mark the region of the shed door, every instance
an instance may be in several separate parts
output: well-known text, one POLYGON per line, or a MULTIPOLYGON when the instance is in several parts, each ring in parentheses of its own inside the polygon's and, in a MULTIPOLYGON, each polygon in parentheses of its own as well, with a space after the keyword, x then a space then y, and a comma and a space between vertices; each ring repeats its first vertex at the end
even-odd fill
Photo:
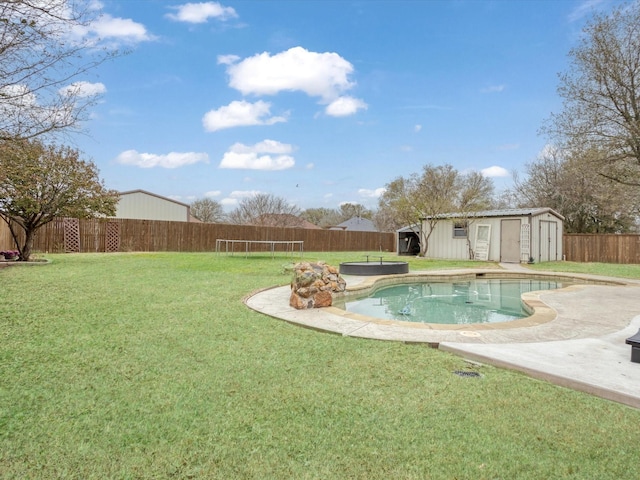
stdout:
POLYGON ((540 246, 539 261, 543 262, 550 261, 557 261, 557 223, 552 221, 548 221, 540 220, 540 227, 539 244, 540 246))
POLYGON ((501 219, 500 246, 500 261, 508 263, 520 263, 520 241, 521 221, 518 219, 501 219))
POLYGON ((491 225, 477 225, 476 229, 475 244, 475 249, 474 260, 481 260, 485 261, 488 260, 489 250, 491 225))

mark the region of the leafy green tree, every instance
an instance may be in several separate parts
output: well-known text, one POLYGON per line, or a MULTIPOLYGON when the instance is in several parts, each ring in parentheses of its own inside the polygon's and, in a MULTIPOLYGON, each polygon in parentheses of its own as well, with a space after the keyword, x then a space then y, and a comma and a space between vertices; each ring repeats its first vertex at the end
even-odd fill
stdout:
POLYGON ((569 52, 570 65, 568 71, 561 74, 558 92, 563 99, 563 108, 561 112, 553 115, 541 130, 551 138, 553 143, 576 158, 583 152, 582 161, 589 161, 589 166, 602 176, 622 184, 640 186, 640 2, 636 1, 630 5, 623 5, 617 8, 609 15, 596 15, 585 27, 578 45, 569 52))
POLYGON ((79 151, 64 146, 46 145, 37 140, 0 141, 0 216, 8 225, 20 254, 20 260, 28 261, 32 252, 34 237, 38 229, 58 217, 87 218, 102 215, 113 216, 118 198, 117 192, 107 189, 99 178, 98 171, 94 163, 82 160, 79 151), (20 233, 24 234, 22 242, 20 233))
POLYGON ((222 205, 215 200, 208 198, 204 198, 202 199, 198 199, 191 203, 190 207, 190 211, 193 216, 202 222, 207 223, 223 223, 226 217, 222 205))

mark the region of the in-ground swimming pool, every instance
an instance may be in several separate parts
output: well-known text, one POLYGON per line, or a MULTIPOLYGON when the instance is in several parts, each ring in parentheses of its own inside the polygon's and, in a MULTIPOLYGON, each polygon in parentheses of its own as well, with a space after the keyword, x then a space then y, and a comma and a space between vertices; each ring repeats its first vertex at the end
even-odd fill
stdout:
POLYGON ((570 283, 557 280, 531 279, 487 279, 477 278, 472 280, 463 279, 450 282, 431 282, 395 285, 379 289, 365 297, 346 298, 337 302, 337 306, 351 312, 377 318, 422 323, 454 324, 492 323, 505 322, 528 316, 532 313, 526 310, 520 295, 526 292, 567 287, 570 283))

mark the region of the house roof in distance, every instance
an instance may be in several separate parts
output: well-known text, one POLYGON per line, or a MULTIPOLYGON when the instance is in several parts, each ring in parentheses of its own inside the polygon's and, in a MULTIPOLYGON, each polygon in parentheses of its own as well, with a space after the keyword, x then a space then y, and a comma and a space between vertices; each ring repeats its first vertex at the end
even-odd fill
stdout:
POLYGON ((356 231, 378 231, 374 223, 370 220, 366 218, 360 217, 353 217, 331 228, 340 228, 345 230, 356 231))

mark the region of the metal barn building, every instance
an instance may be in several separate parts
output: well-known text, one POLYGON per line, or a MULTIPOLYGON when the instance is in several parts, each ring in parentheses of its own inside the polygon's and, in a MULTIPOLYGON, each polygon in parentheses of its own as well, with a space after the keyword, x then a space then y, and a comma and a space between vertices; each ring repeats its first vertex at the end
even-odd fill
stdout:
POLYGON ((142 190, 134 190, 132 191, 120 192, 120 198, 116 207, 116 218, 151 220, 178 221, 187 222, 190 220, 190 206, 186 204, 155 194, 142 190))
MULTIPOLYGON (((527 208, 483 211, 463 215, 454 213, 435 216, 437 222, 429 237, 426 255, 428 258, 451 259, 474 259, 509 263, 554 261, 563 259, 562 245, 563 225, 564 217, 549 208, 527 208)), ((430 217, 423 218, 421 240, 424 241, 430 230, 430 217)))

